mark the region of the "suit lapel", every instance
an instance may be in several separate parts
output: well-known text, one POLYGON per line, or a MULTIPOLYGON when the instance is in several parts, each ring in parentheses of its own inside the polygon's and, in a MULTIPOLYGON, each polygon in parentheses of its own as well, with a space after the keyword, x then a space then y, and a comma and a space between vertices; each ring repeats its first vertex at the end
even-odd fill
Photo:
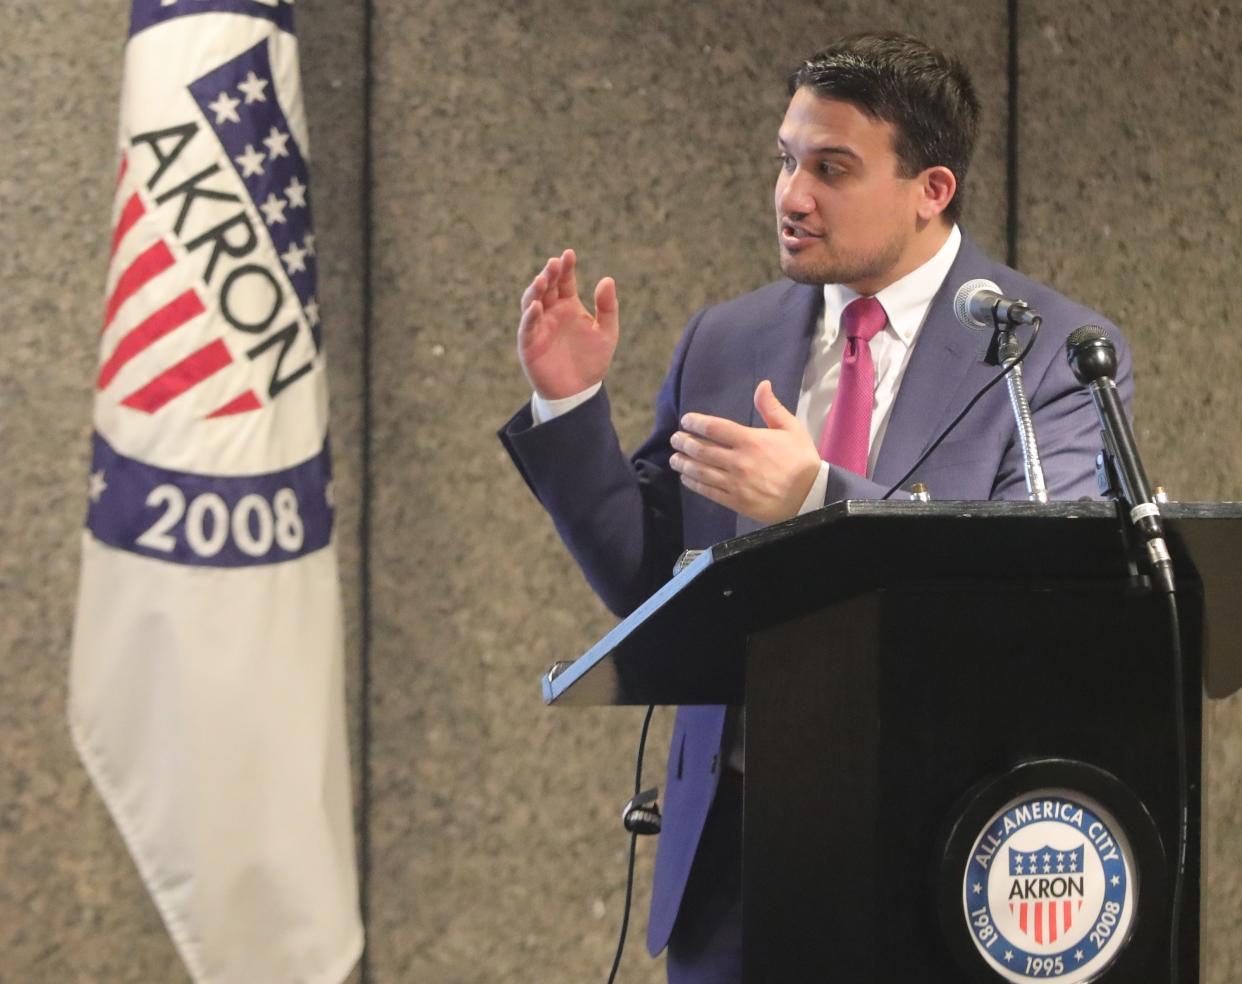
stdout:
POLYGON ((753 374, 750 426, 762 426, 762 421, 753 405, 753 390, 763 378, 771 380, 776 397, 791 413, 796 410, 812 338, 823 303, 823 290, 819 286, 792 283, 782 298, 773 324, 759 327, 753 334, 753 374))
POLYGON ((991 265, 971 240, 963 236, 958 254, 941 287, 934 297, 903 377, 874 470, 873 480, 884 486, 899 479, 945 425, 950 412, 959 412, 966 398, 957 395, 972 368, 985 360, 990 339, 989 332, 968 330, 958 322, 953 310, 955 292, 964 281, 987 274, 991 265))
MULTIPOLYGON (((781 300, 773 324, 757 326, 752 334, 754 374, 751 385, 750 426, 763 426, 763 422, 753 404, 753 390, 763 378, 771 380, 776 398, 791 412, 796 411, 811 342, 823 304, 823 288, 815 285, 791 283, 781 300)), ((765 525, 739 515, 737 519, 736 534, 741 535, 765 525)))

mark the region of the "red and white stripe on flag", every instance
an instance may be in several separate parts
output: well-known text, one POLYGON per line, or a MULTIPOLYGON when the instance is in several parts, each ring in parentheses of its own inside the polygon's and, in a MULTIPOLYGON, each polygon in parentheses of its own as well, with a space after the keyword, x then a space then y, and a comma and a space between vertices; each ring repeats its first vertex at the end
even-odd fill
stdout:
POLYGON ((119 141, 120 158, 101 328, 87 516, 70 676, 69 720, 74 740, 190 973, 202 984, 293 982, 340 984, 362 953, 343 686, 343 633, 335 547, 324 369, 304 114, 291 3, 286 0, 134 0, 126 52, 119 141))

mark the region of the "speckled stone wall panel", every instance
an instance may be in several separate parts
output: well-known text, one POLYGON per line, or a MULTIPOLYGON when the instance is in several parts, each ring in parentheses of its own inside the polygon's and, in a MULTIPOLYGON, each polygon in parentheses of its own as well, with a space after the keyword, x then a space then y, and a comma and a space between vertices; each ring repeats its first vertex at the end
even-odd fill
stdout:
MULTIPOLYGON (((4 135, 0 143, 0 212, 7 246, 0 253, 4 303, 0 318, 0 443, 6 462, 0 476, 0 682, 0 872, 0 980, 55 984, 66 982, 176 982, 188 979, 110 819, 70 745, 65 714, 66 682, 85 498, 92 393, 107 260, 119 90, 129 10, 128 0, 101 0, 88 4, 9 0, 0 7, 0 98, 4 135)), ((361 274, 358 263, 362 224, 359 212, 362 50, 361 11, 321 0, 299 5, 308 109, 314 146, 315 202, 321 260, 321 292, 331 366, 340 537, 351 645, 350 680, 357 680, 357 549, 361 274)))
MULTIPOLYGON (((919 3, 706 3, 378 2, 375 29, 375 161, 374 694, 371 965, 375 982, 571 982, 606 977, 620 920, 628 840, 617 818, 630 787, 642 709, 545 710, 537 679, 552 661, 577 655, 614 623, 588 589, 495 439, 494 431, 528 395, 513 355, 518 296, 547 256, 570 244, 579 251, 586 288, 607 273, 618 280, 623 339, 609 382, 621 441, 633 447, 649 426, 652 400, 684 322, 697 307, 756 288, 777 274, 772 211, 773 139, 785 106, 784 78, 793 65, 839 33, 866 28, 905 28, 970 53, 988 116, 971 185, 968 225, 986 247, 1003 249, 1004 6, 985 0, 934 9, 919 3)), ((640 845, 639 884, 622 979, 656 982, 664 972, 643 950, 653 843, 640 845)), ((647 776, 660 783, 670 718, 664 714, 649 747, 647 776)))
POLYGON ((360 523, 362 513, 363 467, 365 304, 364 240, 367 225, 364 190, 364 146, 365 12, 362 5, 322 0, 301 0, 297 7, 297 28, 312 155, 310 163, 320 282, 319 286, 328 370, 337 546, 345 616, 345 675, 357 835, 365 825, 360 794, 365 755, 361 729, 360 694, 364 607, 360 523))
MULTIPOLYGON (((1150 476, 1186 501, 1242 498, 1242 391, 1235 382, 1242 367, 1242 343, 1231 317, 1242 301, 1242 209, 1235 191, 1242 179, 1238 153, 1242 140, 1242 15, 1236 4, 1198 0, 1079 3, 1044 0, 1023 5, 1021 57, 1022 129, 1021 262, 1026 271, 1099 309, 1125 329, 1135 355, 1137 435, 1150 476)), ((1236 982, 1242 958, 1242 769, 1242 702, 1237 697, 1212 707, 1208 749, 1206 880, 1204 899, 1207 982, 1236 982)))

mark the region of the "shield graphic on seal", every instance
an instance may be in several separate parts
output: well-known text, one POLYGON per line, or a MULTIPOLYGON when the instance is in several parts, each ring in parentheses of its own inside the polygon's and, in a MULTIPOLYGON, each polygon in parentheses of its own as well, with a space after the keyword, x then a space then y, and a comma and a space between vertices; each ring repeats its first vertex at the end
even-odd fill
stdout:
POLYGON ((1085 876, 1083 872, 1083 846, 1067 849, 1045 845, 1032 851, 1009 848, 1009 909, 1022 933, 1037 944, 1054 943, 1071 931, 1075 918, 1083 906, 1085 894, 1085 876))

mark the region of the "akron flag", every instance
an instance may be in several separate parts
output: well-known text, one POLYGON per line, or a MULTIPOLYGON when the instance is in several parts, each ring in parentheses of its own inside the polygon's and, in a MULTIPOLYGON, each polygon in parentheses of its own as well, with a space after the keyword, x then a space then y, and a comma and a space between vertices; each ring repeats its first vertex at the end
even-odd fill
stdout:
POLYGON ((334 544, 326 397, 304 115, 292 6, 279 0, 135 0, 126 50, 119 142, 120 157, 96 387, 88 509, 70 678, 69 719, 76 748, 115 820, 189 972, 197 982, 339 983, 362 953, 344 704, 342 615, 334 544))

